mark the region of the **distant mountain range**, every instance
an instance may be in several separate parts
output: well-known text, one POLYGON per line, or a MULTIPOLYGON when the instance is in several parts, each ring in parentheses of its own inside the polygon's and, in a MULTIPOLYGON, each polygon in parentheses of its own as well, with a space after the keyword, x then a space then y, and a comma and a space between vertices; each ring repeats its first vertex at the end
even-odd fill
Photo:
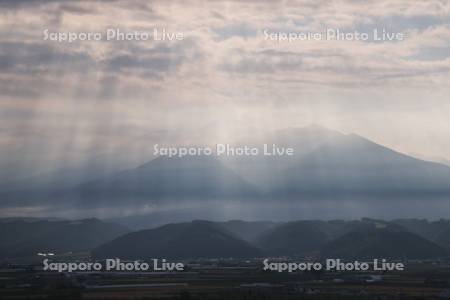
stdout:
POLYGON ((322 146, 305 156, 299 161, 285 170, 285 176, 280 186, 274 194, 334 194, 339 193, 352 194, 399 195, 412 196, 425 194, 430 195, 449 194, 450 170, 448 166, 416 159, 384 147, 359 136, 352 134, 342 137, 322 146))
POLYGON ((207 199, 242 197, 254 197, 258 195, 258 189, 233 171, 222 164, 217 158, 208 156, 192 157, 175 158, 159 157, 135 169, 124 171, 108 177, 82 184, 71 190, 61 193, 62 197, 70 196, 81 200, 83 206, 93 204, 97 205, 103 201, 108 200, 105 204, 120 203, 125 200, 130 201, 142 202, 150 199, 156 202, 166 199, 207 199))
POLYGON ((249 222, 238 220, 223 222, 197 221, 169 224, 150 229, 131 232, 122 226, 93 219, 74 221, 16 220, 0 220, 0 259, 23 257, 35 257, 38 252, 53 252, 57 256, 68 252, 91 251, 92 257, 96 259, 113 258, 136 259, 164 258, 171 259, 234 258, 239 259, 269 257, 291 257, 296 258, 311 257, 316 259, 331 258, 341 258, 346 260, 379 258, 400 259, 426 259, 446 257, 450 255, 450 221, 439 221, 431 222, 414 219, 406 219, 387 222, 379 220, 367 219, 351 221, 297 221, 282 223, 277 223, 266 221, 249 222))
POLYGON ((73 207, 134 206, 144 204, 164 204, 166 199, 178 202, 185 200, 235 199, 250 199, 254 204, 263 199, 293 199, 297 200, 318 198, 327 199, 354 196, 394 197, 409 198, 419 197, 424 198, 450 196, 450 166, 421 160, 392 150, 355 134, 344 134, 317 126, 289 129, 278 132, 264 141, 252 141, 252 146, 263 143, 294 148, 295 156, 236 156, 232 157, 200 156, 187 156, 179 158, 158 157, 138 167, 110 174, 104 174, 94 179, 89 175, 84 182, 80 182, 80 172, 72 173, 63 172, 50 180, 46 178, 39 180, 29 179, 23 187, 13 185, 14 189, 0 193, 2 205, 29 205, 39 203, 69 203, 73 207))
POLYGON ((441 219, 441 220, 430 222, 424 219, 401 219, 393 221, 394 223, 399 225, 411 232, 436 243, 446 248, 446 249, 450 249, 450 220, 441 219))
POLYGON ((164 225, 155 229, 145 230, 135 232, 125 235, 94 249, 92 253, 94 258, 101 259, 114 257, 126 259, 146 259, 157 258, 178 259, 201 258, 235 258, 258 257, 263 255, 261 250, 228 232, 225 228, 216 223, 205 221, 192 221, 194 222, 164 225))
POLYGON ((336 257, 346 259, 371 259, 375 258, 398 259, 424 259, 448 256, 448 252, 442 247, 417 235, 400 228, 393 226, 388 226, 381 228, 374 228, 365 228, 352 231, 342 236, 337 238, 326 245, 321 254, 323 258, 336 257))
POLYGON ((232 221, 222 222, 197 221, 165 225, 154 229, 137 231, 120 237, 93 250, 94 257, 99 258, 117 257, 127 259, 144 259, 154 257, 161 257, 175 259, 204 258, 225 258, 232 257, 239 258, 262 257, 268 256, 277 257, 315 257, 319 259, 323 258, 362 259, 384 258, 393 259, 423 259, 443 257, 450 255, 449 249, 444 246, 410 231, 395 222, 390 222, 368 219, 357 221, 298 221, 285 223, 232 221))
POLYGON ((258 246, 265 250, 269 254, 277 256, 293 256, 310 252, 317 251, 323 247, 327 242, 329 240, 326 233, 320 228, 323 222, 299 221, 297 222, 291 222, 277 226, 267 231, 260 235, 256 242, 258 246))

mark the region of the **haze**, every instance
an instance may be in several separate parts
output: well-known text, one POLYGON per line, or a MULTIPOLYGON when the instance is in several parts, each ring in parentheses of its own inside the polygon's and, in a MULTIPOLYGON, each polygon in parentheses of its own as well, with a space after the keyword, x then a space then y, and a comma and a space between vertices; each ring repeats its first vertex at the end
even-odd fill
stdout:
POLYGON ((346 133, 354 132, 398 151, 434 161, 445 162, 449 159, 450 113, 449 91, 450 87, 450 5, 448 1, 333 1, 170 1, 106 1, 61 2, 57 1, 10 1, 0 2, 0 166, 3 181, 57 169, 87 164, 99 159, 106 165, 135 166, 152 159, 151 150, 155 143, 182 145, 225 143, 257 136, 262 137, 279 129, 299 127, 314 123, 346 133), (374 42, 370 41, 303 41, 278 43, 264 39, 263 31, 290 32, 320 32, 325 28, 335 28, 345 31, 370 31, 376 28, 407 34, 405 41, 374 42), (116 27, 124 31, 151 31, 156 28, 183 33, 183 41, 83 41, 64 43, 43 40, 45 28, 52 32, 97 32, 116 27))

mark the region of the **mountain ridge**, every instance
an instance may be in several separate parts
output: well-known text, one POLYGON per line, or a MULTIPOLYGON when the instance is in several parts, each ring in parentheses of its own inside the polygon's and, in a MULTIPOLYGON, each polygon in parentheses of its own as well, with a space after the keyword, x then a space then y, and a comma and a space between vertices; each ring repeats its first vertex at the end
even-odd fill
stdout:
POLYGON ((255 203, 269 199, 294 199, 298 201, 317 198, 324 199, 381 197, 400 198, 428 198, 450 196, 450 167, 442 164, 421 160, 383 146, 356 134, 345 134, 317 126, 302 128, 286 129, 275 134, 272 141, 284 146, 295 146, 301 149, 297 156, 289 157, 243 157, 221 158, 213 156, 186 157, 178 158, 158 157, 138 166, 92 180, 88 178, 85 182, 69 188, 51 185, 35 190, 26 190, 2 194, 2 205, 20 205, 29 206, 33 203, 60 204, 68 203, 73 207, 89 208, 127 205, 135 207, 145 204, 163 205, 167 201, 199 201, 219 199, 223 201, 230 199, 247 199, 255 203))

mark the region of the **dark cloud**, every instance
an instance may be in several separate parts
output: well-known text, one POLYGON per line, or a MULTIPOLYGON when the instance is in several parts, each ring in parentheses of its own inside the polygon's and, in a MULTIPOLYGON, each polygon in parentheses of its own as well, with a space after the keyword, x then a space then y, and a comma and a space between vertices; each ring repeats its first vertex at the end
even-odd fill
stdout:
POLYGON ((296 52, 270 49, 268 50, 261 50, 248 52, 246 51, 238 51, 234 54, 240 59, 233 63, 225 63, 221 65, 221 69, 228 72, 245 73, 270 73, 292 71, 302 71, 324 69, 329 70, 333 69, 333 66, 312 66, 311 64, 305 63, 305 59, 313 58, 345 60, 349 58, 342 53, 326 51, 296 52))
POLYGON ((181 65, 186 58, 183 48, 179 47, 175 48, 171 48, 166 46, 159 46, 152 49, 139 48, 135 47, 128 53, 113 56, 101 62, 106 66, 107 71, 116 73, 117 72, 143 71, 154 76, 162 75, 166 73, 173 72, 181 65))
POLYGON ((117 51, 109 52, 98 59, 86 50, 79 49, 80 44, 64 45, 54 42, 3 42, 0 46, 0 75, 14 77, 14 88, 1 82, 0 87, 4 88, 4 94, 21 98, 29 96, 34 97, 41 93, 54 91, 61 86, 64 75, 79 75, 97 74, 98 81, 93 82, 80 76, 78 83, 79 89, 86 89, 86 91, 78 90, 78 95, 87 95, 97 90, 103 96, 112 96, 113 91, 117 91, 121 84, 126 84, 126 77, 135 76, 160 80, 170 74, 174 74, 183 64, 201 57, 196 44, 191 41, 181 41, 176 44, 156 44, 152 49, 147 46, 154 41, 144 41, 134 43, 106 42, 115 44, 117 51))
POLYGON ((76 7, 76 3, 90 3, 113 2, 116 0, 108 0, 104 1, 96 0, 82 0, 78 1, 68 0, 0 0, 0 7, 7 9, 14 9, 32 7, 42 6, 53 3, 60 4, 61 9, 67 9, 68 11, 79 12, 83 11, 76 7))
POLYGON ((8 80, 8 81, 0 79, 0 88, 2 96, 7 97, 16 98, 29 99, 33 99, 39 97, 40 92, 38 88, 36 87, 30 86, 24 83, 22 84, 18 82, 15 80, 8 80))
POLYGON ((216 34, 218 39, 221 40, 227 39, 233 37, 245 37, 243 38, 253 37, 257 36, 258 30, 248 24, 242 23, 238 24, 233 24, 217 28, 213 28, 213 32, 216 34))
POLYGON ((0 72, 5 73, 34 73, 35 70, 41 71, 64 70, 69 67, 71 70, 83 68, 94 62, 87 52, 74 51, 71 52, 66 50, 56 48, 44 43, 30 43, 8 42, 3 42, 0 46, 0 72))
POLYGON ((57 2, 56 0, 7 0, 3 0, 1 1, 0 2, 0 8, 5 9, 17 9, 25 7, 31 7, 40 6, 44 5, 48 3, 57 2))

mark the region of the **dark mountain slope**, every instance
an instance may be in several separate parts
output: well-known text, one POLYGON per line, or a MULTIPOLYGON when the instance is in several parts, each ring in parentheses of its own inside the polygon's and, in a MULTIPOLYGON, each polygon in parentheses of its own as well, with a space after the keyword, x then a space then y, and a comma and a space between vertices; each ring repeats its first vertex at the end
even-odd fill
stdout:
POLYGON ((388 226, 383 228, 366 228, 350 232, 332 241, 324 246, 321 254, 323 258, 338 258, 350 260, 357 259, 372 259, 376 258, 399 259, 420 259, 442 257, 447 255, 446 250, 438 245, 415 234, 409 232, 397 226, 388 226))
POLYGON ((450 193, 450 167, 417 159, 394 151, 353 134, 345 136, 326 145, 320 147, 302 158, 300 162, 286 170, 283 184, 277 189, 275 193, 295 195, 299 193, 312 195, 317 194, 331 195, 335 196, 356 193, 382 195, 397 195, 412 196, 425 194, 430 195, 438 195, 450 193))
POLYGON ((177 259, 200 258, 226 258, 230 257, 241 258, 262 256, 261 251, 248 243, 235 237, 219 225, 212 222, 204 221, 194 221, 189 223, 182 223, 166 225, 153 229, 139 231, 127 234, 103 245, 92 251, 92 255, 96 258, 112 258, 116 257, 126 259, 145 259, 158 258, 177 259))
POLYGON ((232 233, 236 236, 248 242, 253 243, 264 233, 280 224, 274 222, 264 221, 251 221, 233 220, 225 222, 219 222, 218 224, 225 228, 227 230, 232 233))
POLYGON ((149 199, 174 198, 195 199, 240 196, 244 197, 258 195, 257 189, 221 163, 217 158, 210 156, 191 156, 179 158, 159 157, 137 168, 125 171, 113 176, 81 185, 69 193, 85 199, 107 199, 111 201, 115 199, 149 199))
POLYGON ((319 250, 329 239, 329 237, 322 227, 325 222, 319 221, 297 221, 295 222, 290 222, 281 225, 269 230, 260 236, 256 243, 260 247, 272 255, 281 256, 287 255, 291 256, 300 255, 309 252, 319 250))

